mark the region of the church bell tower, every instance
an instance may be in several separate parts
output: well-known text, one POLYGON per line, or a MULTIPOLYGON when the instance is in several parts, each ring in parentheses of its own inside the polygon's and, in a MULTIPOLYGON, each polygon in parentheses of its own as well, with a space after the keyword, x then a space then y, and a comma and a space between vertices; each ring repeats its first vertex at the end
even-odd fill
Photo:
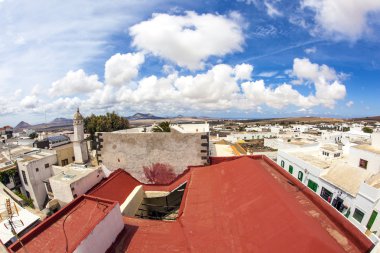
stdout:
POLYGON ((83 116, 80 114, 79 107, 74 115, 73 119, 74 135, 73 144, 75 159, 75 163, 80 164, 86 164, 89 159, 87 145, 85 140, 84 139, 84 127, 83 116))

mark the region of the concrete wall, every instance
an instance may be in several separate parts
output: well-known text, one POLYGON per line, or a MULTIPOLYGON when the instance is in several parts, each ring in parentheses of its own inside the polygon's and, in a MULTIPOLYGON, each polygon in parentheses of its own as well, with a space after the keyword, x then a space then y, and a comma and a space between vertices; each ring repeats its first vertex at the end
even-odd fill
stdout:
POLYGON ((131 216, 133 217, 136 213, 144 198, 144 193, 142 185, 138 185, 140 186, 136 186, 134 190, 132 191, 124 202, 120 207, 122 214, 127 216, 131 216))
POLYGON ((72 190, 72 194, 78 196, 85 193, 94 186, 101 181, 104 177, 104 175, 101 169, 100 168, 96 170, 95 170, 84 177, 79 179, 79 180, 72 183, 71 186, 72 190))
POLYGON ((161 163, 173 168, 174 172, 179 175, 191 165, 203 165, 208 163, 208 135, 203 133, 180 133, 173 131, 174 132, 162 133, 97 133, 97 142, 98 150, 97 155, 98 161, 104 164, 108 169, 113 170, 120 168, 124 169, 137 179, 143 182, 147 182, 143 170, 143 166, 151 166, 157 163, 161 163))
POLYGON ((74 251, 74 253, 89 253, 87 252, 96 253, 101 253, 106 252, 109 247, 110 247, 124 227, 122 216, 120 212, 120 207, 118 203, 105 218, 100 222, 97 225, 91 232, 80 244, 74 251))
POLYGON ((73 195, 71 189, 70 184, 66 182, 62 182, 62 180, 55 180, 52 178, 50 178, 49 181, 54 197, 54 198, 58 200, 61 206, 63 206, 73 200, 73 195))

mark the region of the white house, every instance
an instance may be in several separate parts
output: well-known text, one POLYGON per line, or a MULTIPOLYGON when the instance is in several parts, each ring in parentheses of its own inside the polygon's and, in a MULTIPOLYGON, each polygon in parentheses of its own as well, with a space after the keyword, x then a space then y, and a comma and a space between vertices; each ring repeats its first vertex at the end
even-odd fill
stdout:
POLYGON ((101 167, 89 167, 73 164, 63 167, 57 166, 53 166, 53 168, 55 175, 45 182, 46 189, 48 193, 52 199, 56 199, 59 203, 61 207, 65 205, 71 201, 75 198, 85 193, 102 180, 105 176, 101 167))
POLYGON ((47 201, 47 195, 44 184, 44 180, 46 180, 52 176, 52 165, 57 163, 57 158, 56 154, 48 150, 42 150, 38 149, 33 152, 28 153, 22 157, 17 159, 18 168, 19 174, 21 178, 22 186, 21 190, 23 194, 32 199, 35 207, 41 210, 45 208, 45 204, 47 201))
POLYGON ((377 240, 374 235, 380 235, 380 219, 378 216, 380 209, 380 133, 374 133, 372 136, 372 145, 361 145, 351 146, 348 154, 344 154, 341 145, 331 144, 324 144, 319 147, 313 147, 302 149, 301 153, 299 149, 285 149, 279 150, 277 158, 277 163, 287 171, 328 202, 353 222, 358 228, 364 232, 368 230, 372 240, 377 240))

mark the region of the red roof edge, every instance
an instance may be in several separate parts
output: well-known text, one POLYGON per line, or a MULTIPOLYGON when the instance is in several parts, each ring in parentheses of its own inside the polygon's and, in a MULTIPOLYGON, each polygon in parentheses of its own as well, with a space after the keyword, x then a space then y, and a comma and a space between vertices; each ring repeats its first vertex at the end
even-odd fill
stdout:
POLYGON ((109 183, 116 177, 120 174, 122 173, 126 173, 131 176, 132 179, 138 183, 141 184, 141 182, 136 179, 129 173, 122 169, 118 169, 114 171, 106 178, 105 178, 102 180, 88 191, 86 194, 90 195, 94 193, 100 188, 104 186, 104 185, 109 183))
POLYGON ((249 156, 243 156, 221 157, 210 157, 211 164, 216 164, 241 158, 242 157, 248 157, 254 159, 262 159, 270 166, 275 169, 307 196, 315 205, 323 211, 325 215, 331 219, 342 231, 344 231, 349 240, 353 242, 358 248, 364 252, 369 252, 375 246, 366 235, 365 235, 354 225, 350 221, 334 208, 310 189, 288 173, 274 161, 264 155, 251 155, 249 156))
MULTIPOLYGON (((111 211, 118 202, 105 199, 91 196, 87 195, 81 195, 72 201, 67 205, 55 213, 51 216, 44 220, 38 225, 32 229, 20 238, 21 242, 25 244, 32 240, 36 236, 48 227, 53 224, 63 216, 74 208, 82 201, 86 199, 97 201, 105 202, 110 204, 111 211)), ((22 247, 19 241, 17 241, 8 247, 9 252, 14 252, 18 250, 22 247)), ((80 240, 78 244, 73 246, 75 248, 86 238, 88 234, 87 234, 80 240)), ((93 226, 88 232, 89 234, 93 230, 93 226)))

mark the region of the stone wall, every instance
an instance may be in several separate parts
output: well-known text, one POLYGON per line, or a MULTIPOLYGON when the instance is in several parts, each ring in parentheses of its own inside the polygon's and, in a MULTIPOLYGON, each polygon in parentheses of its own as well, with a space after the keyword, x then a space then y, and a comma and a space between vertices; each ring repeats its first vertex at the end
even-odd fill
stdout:
POLYGON ((125 133, 115 132, 107 133, 105 132, 96 134, 97 146, 97 157, 98 161, 104 164, 109 170, 115 170, 120 168, 125 170, 137 179, 143 182, 148 182, 144 172, 144 167, 151 167, 159 163, 160 164, 173 169, 176 175, 179 175, 191 165, 193 166, 204 165, 208 163, 208 133, 179 133, 174 131, 167 133, 125 133))

